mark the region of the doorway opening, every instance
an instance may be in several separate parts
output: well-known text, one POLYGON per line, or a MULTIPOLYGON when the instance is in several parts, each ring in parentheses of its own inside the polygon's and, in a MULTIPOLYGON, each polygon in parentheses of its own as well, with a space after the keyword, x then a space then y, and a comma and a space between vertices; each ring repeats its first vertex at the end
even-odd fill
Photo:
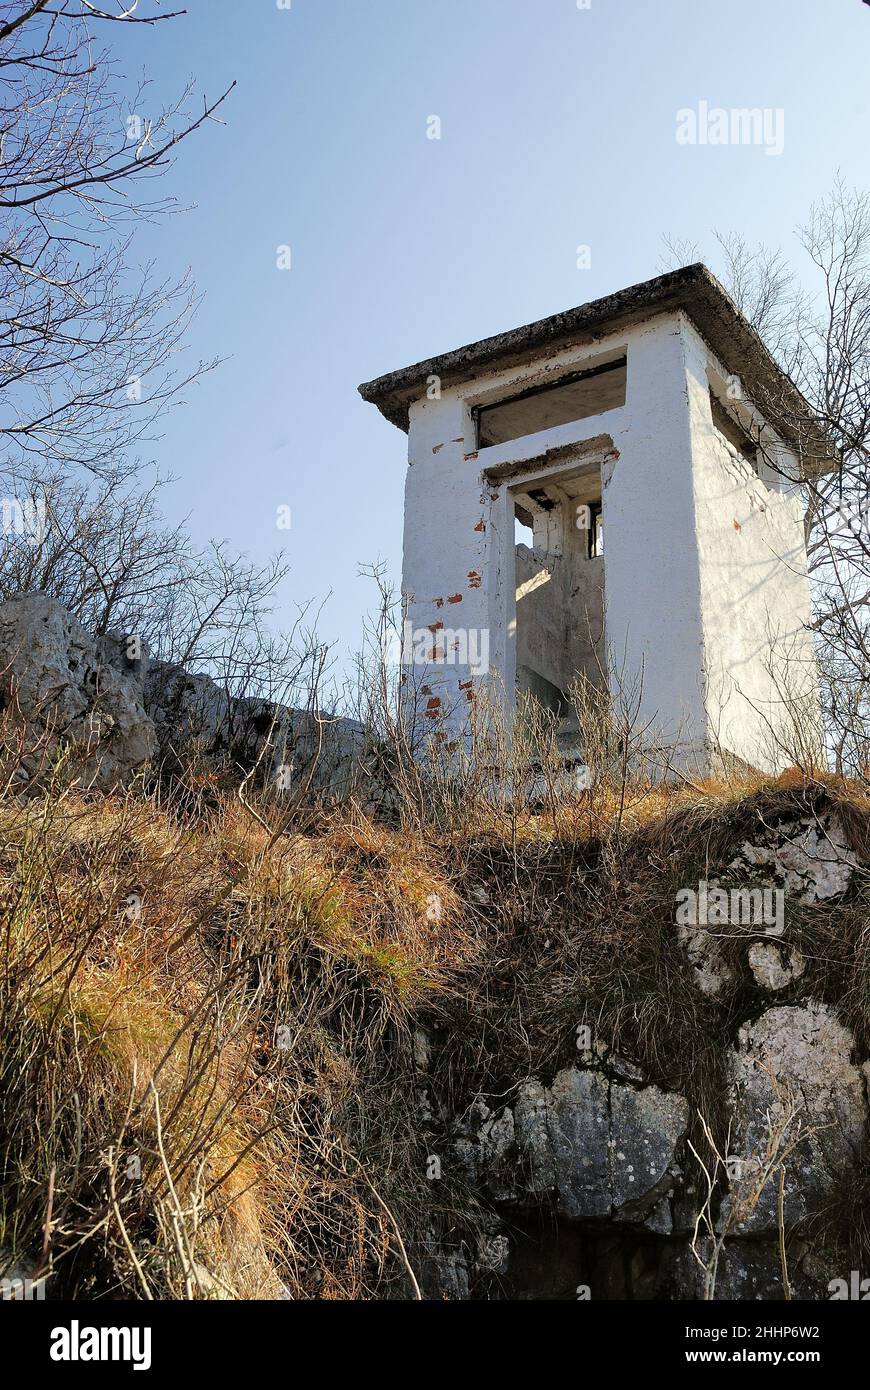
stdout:
POLYGON ((513 633, 515 643, 517 696, 520 706, 531 697, 556 719, 558 745, 571 752, 579 731, 570 691, 580 677, 599 688, 604 672, 604 518, 600 466, 562 470, 517 481, 511 490, 519 539, 515 546, 515 613, 513 633))

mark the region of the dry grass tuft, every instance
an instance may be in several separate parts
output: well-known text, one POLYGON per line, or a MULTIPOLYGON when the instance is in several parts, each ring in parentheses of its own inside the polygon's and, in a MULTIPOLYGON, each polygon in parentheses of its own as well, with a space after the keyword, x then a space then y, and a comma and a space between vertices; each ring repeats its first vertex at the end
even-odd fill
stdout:
MULTIPOLYGON (((418 800, 388 827, 350 804, 291 816, 270 832, 275 806, 264 793, 255 816, 231 793, 132 789, 122 796, 97 800, 57 788, 40 799, 0 799, 2 927, 0 950, 0 1248, 37 1262, 54 1296, 164 1298, 243 1297, 407 1297, 422 1270, 431 1229, 472 1232, 482 1213, 457 1177, 427 1182, 427 1154, 448 1151, 442 1117, 463 1111, 477 1091, 505 1096, 531 1071, 547 1078, 575 1057, 578 1025, 641 1065, 651 1081, 682 1091, 714 1127, 722 1092, 721 1056, 740 1023, 765 1004, 742 980, 713 1000, 699 993, 673 924, 676 890, 708 876, 761 827, 836 804, 855 849, 870 863, 870 800, 843 782, 795 773, 684 785, 602 782, 586 795, 549 801, 536 812, 473 795, 423 817, 418 800), (413 1035, 422 1026, 433 1039, 429 1071, 421 1075, 413 1035), (435 1112, 423 1122, 418 1094, 425 1083, 435 1112)), ((834 1003, 865 1049, 870 1043, 870 952, 864 872, 838 907, 794 909, 788 927, 809 961, 805 992, 834 1003)), ((853 1230, 870 1227, 849 1208, 853 1230)))

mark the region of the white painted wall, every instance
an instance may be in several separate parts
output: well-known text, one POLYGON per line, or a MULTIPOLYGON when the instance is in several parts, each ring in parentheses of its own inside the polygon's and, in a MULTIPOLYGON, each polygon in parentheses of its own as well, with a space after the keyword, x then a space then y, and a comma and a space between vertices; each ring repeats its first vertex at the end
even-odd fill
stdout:
MULTIPOLYGON (((780 635, 798 640, 810 609, 796 499, 737 471, 722 454, 710 422, 706 347, 684 314, 673 312, 584 346, 468 382, 428 400, 425 380, 411 409, 405 517, 403 586, 408 616, 415 630, 432 626, 487 634, 491 675, 512 697, 516 658, 514 646, 515 566, 512 478, 489 482, 487 471, 510 465, 545 467, 557 455, 560 466, 596 438, 613 448, 602 470, 605 546, 606 645, 613 693, 643 685, 638 719, 655 727, 674 748, 676 763, 702 771, 708 769, 710 736, 717 734, 729 751, 751 762, 760 761, 759 719, 750 702, 769 700, 771 686, 762 668, 769 653, 760 616, 770 611, 780 635), (627 352, 626 405, 603 414, 475 452, 472 408, 554 379, 622 346, 627 352)), ((467 663, 408 668, 408 684, 418 690, 423 720, 454 739, 463 735, 474 676, 467 663)))
POLYGON ((693 766, 702 759, 706 724, 702 700, 703 654, 699 572, 694 532, 692 465, 683 338, 680 316, 660 316, 635 330, 628 343, 626 404, 621 428, 612 434, 619 457, 605 475, 604 506, 606 623, 611 687, 631 702, 640 690, 638 721, 673 748, 677 764, 693 766))
MULTIPOLYGON (((486 526, 489 504, 482 496, 477 463, 465 459, 473 427, 464 399, 455 392, 438 400, 427 400, 422 382, 423 398, 410 408, 409 459, 405 501, 403 591, 406 618, 415 634, 431 626, 437 635, 444 631, 483 634, 489 642, 492 628, 488 592, 484 584, 488 552, 486 526)), ((423 725, 454 737, 461 733, 467 721, 470 682, 474 679, 468 662, 452 659, 457 653, 445 651, 446 660, 406 665, 403 674, 416 694, 423 725)))
MULTIPOLYGON (((683 325, 688 374, 695 501, 695 527, 698 547, 709 738, 729 752, 764 770, 778 771, 795 760, 789 752, 794 742, 789 697, 795 697, 818 718, 818 694, 815 658, 809 627, 811 608, 803 528, 803 509, 799 490, 760 463, 761 478, 713 427, 709 399, 710 376, 716 384, 725 375, 690 322, 683 325)), ((788 475, 795 476, 797 461, 767 429, 769 444, 788 475)), ((739 413, 739 404, 731 403, 732 413, 739 413)), ((747 417, 752 439, 757 434, 747 417)))

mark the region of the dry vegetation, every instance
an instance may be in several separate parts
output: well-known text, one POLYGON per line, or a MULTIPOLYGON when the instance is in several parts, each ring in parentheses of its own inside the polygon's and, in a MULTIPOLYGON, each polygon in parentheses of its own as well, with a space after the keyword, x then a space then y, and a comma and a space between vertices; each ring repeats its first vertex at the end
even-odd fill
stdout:
MULTIPOLYGON (((234 793, 192 773, 171 789, 139 785, 114 798, 89 798, 57 783, 45 797, 2 798, 2 937, 0 952, 0 1248, 39 1262, 55 1297, 281 1297, 413 1297, 423 1284, 432 1234, 457 1242, 485 1216, 447 1163, 440 1183, 427 1182, 427 1154, 438 1151, 444 1114, 460 1114, 477 1090, 505 1097, 529 1071, 549 1076, 573 1057, 579 1023, 642 1065, 649 1078, 683 1093, 716 1126, 721 1048, 761 1003, 744 981, 712 1000, 698 993, 676 938, 672 908, 677 887, 703 877, 761 827, 838 802, 853 842, 870 861, 870 801, 844 784, 802 775, 667 788, 600 781, 589 793, 546 801, 533 814, 467 783, 420 816, 414 794, 388 826, 353 805, 279 813, 273 793, 251 794, 254 815, 234 793), (429 1077, 415 1069, 414 1029, 422 1023, 432 1035, 429 1077), (426 1085, 431 1118, 423 1120, 420 1090, 426 1085)), ((789 932, 809 960, 805 991, 834 1003, 865 1051, 870 1043, 870 954, 865 881, 837 909, 790 908, 789 932)), ((857 1176, 851 1197, 844 1187, 838 1217, 862 1247, 867 1237, 865 1185, 857 1176)))
MULTIPOLYGON (((682 1090, 716 1131, 720 1048, 760 1003, 739 983, 712 1001, 697 992, 672 924, 675 887, 694 882, 760 824, 837 799, 864 862, 870 864, 870 802, 858 788, 811 775, 660 787, 633 772, 633 720, 586 742, 596 776, 591 791, 565 798, 546 728, 513 743, 487 729, 488 754, 470 764, 443 742, 443 761, 416 761, 382 672, 357 711, 382 741, 369 773, 391 779, 387 821, 375 819, 365 785, 331 810, 234 785, 196 767, 104 800, 76 791, 75 749, 39 794, 20 797, 21 731, 0 741, 0 1250, 48 1277, 52 1297, 279 1297, 412 1297, 423 1277, 431 1228, 457 1241, 482 1215, 447 1165, 439 1185, 426 1181, 426 1161, 445 1113, 461 1111, 477 1088, 505 1096, 529 1070, 550 1074, 572 1056, 579 1023, 641 1063, 650 1079, 682 1090), (423 1122, 413 1032, 422 1022, 432 1034, 431 1120, 423 1122), (538 806, 529 811, 523 785, 529 765, 538 767, 538 806)), ((140 455, 161 413, 190 383, 172 368, 196 299, 190 287, 131 274, 128 231, 138 211, 150 220, 175 206, 155 196, 151 176, 224 105, 184 94, 153 117, 150 147, 131 146, 124 119, 145 97, 124 84, 94 35, 169 19, 147 3, 118 17, 62 0, 0 0, 1 63, 9 88, 1 199, 10 217, 0 256, 5 313, 5 493, 43 508, 50 524, 37 545, 7 546, 0 558, 0 595, 46 589, 94 630, 136 633, 163 659, 216 673, 237 693, 257 693, 301 706, 296 687, 323 677, 324 650, 267 637, 281 563, 253 566, 219 546, 204 553, 162 521, 140 455), (118 410, 118 387, 148 380, 142 409, 118 410)), ((776 256, 725 243, 735 296, 806 394, 844 459, 807 497, 811 557, 825 597, 819 618, 835 766, 868 782, 868 529, 841 516, 866 512, 868 379, 868 199, 839 187, 814 213, 802 241, 822 276, 821 314, 810 313, 776 256)), ((823 911, 791 906, 790 934, 809 962, 802 988, 835 1004, 866 1054, 870 1041, 867 880, 859 875, 846 903, 823 911)), ((867 1178, 843 1185, 838 1221, 870 1256, 867 1178)))

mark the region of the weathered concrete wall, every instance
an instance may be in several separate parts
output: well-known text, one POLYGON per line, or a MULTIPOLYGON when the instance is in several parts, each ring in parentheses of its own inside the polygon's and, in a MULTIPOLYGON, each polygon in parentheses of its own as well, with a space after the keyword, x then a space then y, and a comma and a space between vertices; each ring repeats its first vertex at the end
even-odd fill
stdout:
MULTIPOLYGON (((403 587, 412 628, 488 628, 490 680, 512 702, 516 673, 516 574, 512 487, 521 472, 557 463, 568 467, 595 443, 603 462, 607 645, 613 685, 643 683, 640 719, 660 723, 673 743, 683 736, 693 751, 703 743, 700 586, 693 532, 691 457, 683 341, 679 316, 668 314, 635 329, 458 387, 430 400, 421 381, 421 398, 411 409, 405 519, 403 587), (604 413, 476 452, 472 408, 518 390, 547 383, 625 347, 628 359, 626 404, 604 413)), ((423 717, 444 723, 454 737, 460 735, 475 677, 466 663, 448 663, 406 669, 408 683, 421 692, 423 717)))
MULTIPOLYGON (((422 398, 412 409, 405 507, 403 592, 407 619, 414 633, 429 629, 433 637, 433 657, 439 658, 438 633, 444 629, 490 633, 489 593, 483 582, 487 556, 486 526, 490 503, 483 495, 476 462, 466 457, 471 449, 472 422, 465 401, 455 393, 438 400, 427 400, 425 382, 421 383, 422 398)), ((460 660, 461 653, 444 652, 442 659, 406 663, 404 678, 419 696, 422 715, 434 725, 461 729, 466 719, 472 676, 469 662, 460 660)))
POLYGON ((698 560, 695 542, 689 422, 687 412, 684 346, 679 315, 660 317, 635 331, 628 343, 627 400, 621 427, 611 431, 617 456, 604 477, 605 586, 612 689, 621 688, 628 701, 639 690, 639 724, 650 724, 673 749, 676 762, 692 764, 703 759, 704 715, 702 700, 702 633, 698 560))
MULTIPOLYGON (((585 558, 581 546, 565 530, 569 543, 561 555, 550 555, 524 545, 516 546, 517 668, 536 672, 565 693, 580 673, 596 684, 599 679, 599 662, 606 668, 602 646, 604 619, 604 558, 585 558)), ((581 540, 585 533, 574 532, 581 540)))
MULTIPOLYGON (((777 771, 795 760, 788 752, 794 741, 788 697, 796 700, 806 714, 819 718, 815 657, 809 628, 811 609, 803 526, 803 510, 798 489, 760 458, 757 472, 713 425, 709 394, 711 368, 714 383, 725 376, 690 322, 683 329, 688 376, 696 532, 700 576, 708 732, 711 743, 720 743, 724 751, 765 770, 777 771)), ((767 428, 744 412, 751 439, 766 435, 764 454, 774 457, 784 473, 796 476, 797 462, 767 428)))
MULTIPOLYGON (((674 764, 702 771, 716 764, 716 742, 737 757, 769 767, 788 761, 764 750, 762 711, 770 712, 773 685, 764 665, 779 658, 776 643, 797 643, 809 689, 815 677, 804 628, 810 612, 797 498, 755 477, 726 454, 711 424, 707 371, 717 366, 684 313, 674 310, 584 345, 461 384, 438 395, 437 383, 420 382, 420 398, 410 409, 403 586, 412 630, 433 633, 432 662, 406 666, 407 687, 417 690, 423 721, 461 738, 476 685, 487 677, 512 705, 517 671, 531 651, 543 676, 553 623, 545 593, 520 600, 533 612, 540 609, 541 630, 521 638, 527 649, 518 653, 513 490, 531 475, 582 467, 600 468, 605 537, 604 582, 606 663, 614 698, 639 696, 637 719, 669 745, 674 764), (627 354, 626 404, 594 416, 477 451, 473 410, 520 391, 546 384, 620 352, 627 354), (487 664, 462 659, 486 645, 487 664), (447 647, 436 645, 442 629, 453 634, 447 647)), ((583 616, 551 656, 548 668, 564 679, 560 645, 582 664, 583 616)), ((579 606, 572 591, 569 622, 579 606)))

